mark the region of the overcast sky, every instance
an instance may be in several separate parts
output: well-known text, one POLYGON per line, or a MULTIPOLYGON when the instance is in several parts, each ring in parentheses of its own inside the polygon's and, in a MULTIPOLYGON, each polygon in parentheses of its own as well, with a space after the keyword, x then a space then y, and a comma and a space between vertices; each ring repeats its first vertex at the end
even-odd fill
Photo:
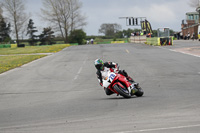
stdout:
MULTIPOLYGON (((176 31, 180 31, 181 29, 181 21, 186 18, 185 17, 185 13, 187 12, 191 12, 195 11, 195 8, 192 8, 189 4, 189 0, 80 0, 83 4, 82 8, 82 12, 87 18, 88 26, 84 27, 84 31, 89 35, 100 35, 97 30, 99 29, 101 24, 106 23, 117 23, 121 25, 122 25, 122 29, 133 28, 141 28, 137 26, 126 26, 126 20, 124 19, 119 19, 119 17, 146 17, 149 22, 151 23, 152 27, 154 30, 160 27, 168 27, 176 31)), ((27 0, 27 6, 28 6, 27 10, 31 12, 34 23, 35 21, 35 26, 38 28, 43 28, 45 27, 45 23, 40 21, 40 18, 37 18, 37 13, 40 13, 40 9, 42 6, 42 0, 27 0)))

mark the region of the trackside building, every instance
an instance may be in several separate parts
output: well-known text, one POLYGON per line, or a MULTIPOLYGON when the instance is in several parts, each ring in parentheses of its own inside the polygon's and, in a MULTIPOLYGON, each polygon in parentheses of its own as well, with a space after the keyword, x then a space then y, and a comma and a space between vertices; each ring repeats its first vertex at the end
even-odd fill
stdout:
POLYGON ((184 39, 188 39, 188 37, 189 35, 189 39, 198 39, 198 34, 200 34, 199 27, 199 13, 197 12, 189 12, 187 13, 186 14, 186 20, 182 20, 182 22, 181 26, 182 32, 181 37, 184 39))

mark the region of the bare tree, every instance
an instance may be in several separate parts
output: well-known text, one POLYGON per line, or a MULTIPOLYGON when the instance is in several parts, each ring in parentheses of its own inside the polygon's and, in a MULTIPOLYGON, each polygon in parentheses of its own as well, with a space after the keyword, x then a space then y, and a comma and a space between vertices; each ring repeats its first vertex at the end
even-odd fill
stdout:
POLYGON ((82 15, 80 10, 82 6, 82 3, 79 2, 79 0, 70 0, 70 7, 71 11, 70 9, 71 14, 70 12, 71 25, 71 29, 70 33, 71 32, 76 29, 84 26, 87 25, 87 22, 85 22, 86 17, 82 15))
POLYGON ((200 22, 200 0, 190 0, 190 4, 189 2, 190 6, 197 8, 196 9, 196 10, 199 14, 199 24, 200 22))
POLYGON ((25 22, 27 22, 28 18, 29 18, 27 14, 26 15, 25 10, 24 3, 25 5, 25 0, 2 0, 3 7, 5 8, 7 15, 6 15, 8 20, 12 23, 13 26, 14 24, 14 29, 16 38, 17 40, 17 44, 19 44, 19 34, 21 31, 23 27, 25 22))
POLYGON ((199 0, 190 0, 189 2, 190 6, 195 7, 195 8, 199 7, 199 3, 200 5, 199 0))
POLYGON ((54 31, 58 31, 59 30, 64 41, 67 42, 68 40, 68 35, 70 31, 85 25, 85 19, 81 14, 80 10, 81 6, 82 6, 80 1, 78 0, 43 0, 43 4, 44 8, 41 9, 42 13, 42 18, 45 20, 50 22, 53 26, 55 28, 54 31))

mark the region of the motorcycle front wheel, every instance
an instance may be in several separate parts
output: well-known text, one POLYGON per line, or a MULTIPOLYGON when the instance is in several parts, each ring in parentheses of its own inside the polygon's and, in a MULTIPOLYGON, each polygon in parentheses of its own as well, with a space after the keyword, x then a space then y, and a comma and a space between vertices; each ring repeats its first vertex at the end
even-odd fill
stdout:
POLYGON ((140 86, 135 89, 139 90, 134 94, 138 97, 142 97, 144 93, 143 89, 142 89, 140 86))
POLYGON ((131 98, 131 96, 127 88, 123 88, 120 86, 116 84, 116 85, 113 86, 114 90, 116 90, 119 94, 125 98, 131 98))

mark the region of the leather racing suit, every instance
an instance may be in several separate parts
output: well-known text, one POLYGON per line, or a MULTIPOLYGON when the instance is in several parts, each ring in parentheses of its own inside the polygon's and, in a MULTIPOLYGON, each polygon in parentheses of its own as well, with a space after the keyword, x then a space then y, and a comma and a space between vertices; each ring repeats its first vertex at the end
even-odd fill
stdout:
MULTIPOLYGON (((108 72, 111 72, 109 71, 121 74, 127 78, 127 80, 132 81, 130 82, 134 82, 134 80, 130 77, 128 75, 126 71, 124 70, 119 70, 119 67, 117 63, 111 62, 105 62, 104 65, 104 69, 102 70, 97 70, 97 72, 96 72, 98 80, 101 86, 103 86, 103 81, 102 79, 106 77, 108 72)), ((106 94, 109 95, 113 94, 115 92, 113 92, 109 89, 108 88, 104 88, 106 94)))

